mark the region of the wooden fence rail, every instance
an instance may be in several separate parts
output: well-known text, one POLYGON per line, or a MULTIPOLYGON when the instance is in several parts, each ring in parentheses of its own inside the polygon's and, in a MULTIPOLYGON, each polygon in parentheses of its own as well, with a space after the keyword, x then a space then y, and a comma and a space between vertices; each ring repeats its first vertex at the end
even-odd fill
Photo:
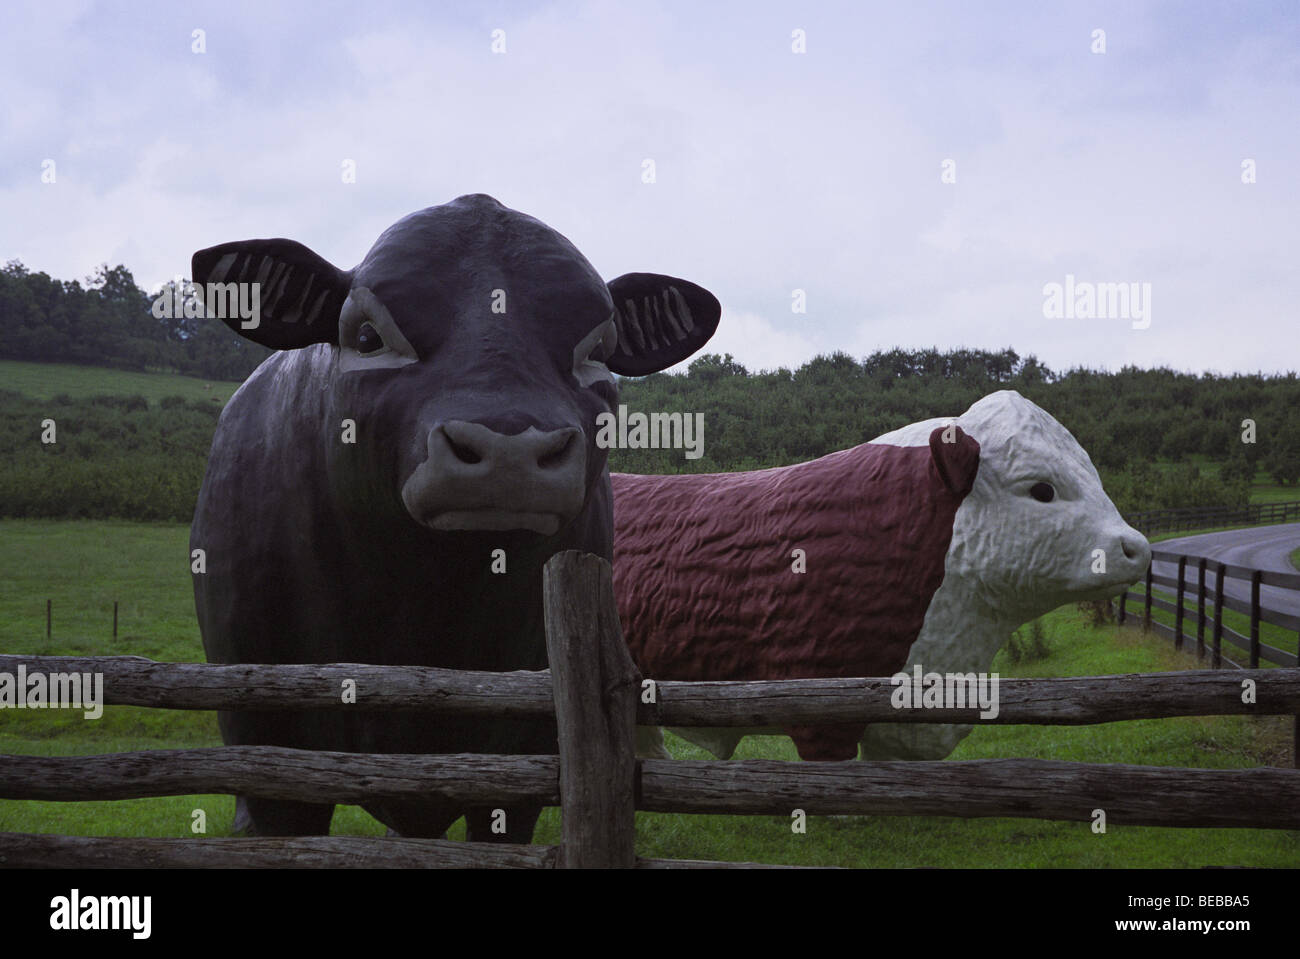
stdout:
POLYGON ((246 746, 79 757, 0 756, 0 798, 66 801, 105 800, 218 792, 335 803, 361 803, 384 797, 437 796, 468 805, 538 803, 562 808, 562 841, 557 847, 517 847, 407 839, 188 839, 162 840, 0 835, 0 863, 11 865, 331 865, 352 854, 374 865, 391 854, 405 866, 692 867, 726 864, 638 860, 634 853, 634 810, 786 815, 799 808, 810 814, 1002 816, 1088 821, 1102 808, 1111 824, 1300 829, 1300 771, 1284 769, 1205 770, 1014 759, 966 762, 796 763, 757 761, 690 762, 634 759, 634 724, 749 726, 855 722, 977 722, 1075 724, 1184 715, 1300 713, 1300 669, 1267 669, 1247 674, 1258 684, 1256 703, 1241 703, 1241 673, 1203 672, 1000 682, 998 716, 981 719, 976 709, 893 709, 889 677, 752 683, 658 683, 644 689, 620 633, 608 563, 586 554, 562 553, 548 562, 543 582, 549 673, 467 673, 416 667, 163 664, 135 658, 0 657, 0 672, 102 672, 106 703, 190 709, 400 709, 464 715, 555 716, 559 756, 383 755, 246 746), (356 681, 356 704, 341 702, 342 682, 356 681))
MULTIPOLYGON (((657 682, 654 703, 634 702, 636 724, 665 726, 748 727, 835 723, 879 722, 1079 725, 1181 716, 1289 714, 1300 711, 1300 670, 1266 669, 1230 674, 1214 669, 1162 673, 1060 678, 998 679, 999 714, 981 720, 978 708, 937 707, 901 712, 890 703, 896 687, 888 677, 753 681, 657 682), (1240 695, 1242 677, 1257 683, 1257 704, 1242 703, 1240 695)), ((405 710, 437 715, 548 718, 556 714, 551 672, 474 673, 419 667, 332 665, 231 666, 157 662, 129 657, 0 656, 0 672, 97 673, 104 674, 104 704, 183 709, 331 710, 405 710), (357 702, 344 704, 339 693, 343 679, 356 679, 357 702)))
MULTIPOLYGON (((1127 591, 1120 595, 1115 616, 1121 625, 1126 624, 1128 600, 1140 600, 1143 606, 1142 627, 1170 639, 1178 650, 1194 638, 1198 661, 1208 658, 1214 671, 1227 667, 1234 670, 1233 679, 1257 676, 1262 663, 1273 663, 1286 668, 1300 666, 1300 656, 1261 641, 1261 622, 1297 632, 1297 649, 1300 654, 1300 616, 1263 605, 1260 590, 1265 585, 1300 597, 1300 574, 1274 572, 1227 564, 1206 557, 1155 549, 1140 592, 1127 591), (1224 610, 1236 611, 1249 617, 1249 636, 1225 625, 1224 610), (1249 582, 1249 601, 1229 595, 1224 581, 1249 582), (1176 577, 1154 574, 1154 562, 1177 563, 1176 577), (1152 608, 1174 613, 1173 627, 1153 619, 1152 608), (1156 585, 1174 589, 1173 601, 1155 595, 1156 585), (1195 635, 1183 632, 1188 612, 1195 616, 1195 635), (1194 608, 1186 607, 1188 586, 1194 587, 1194 608), (1231 658, 1222 651, 1225 641, 1236 650, 1231 658), (1188 568, 1196 570, 1194 580, 1189 584, 1188 568), (1206 639, 1207 625, 1211 633, 1208 646, 1206 639)), ((1293 766, 1300 770, 1300 709, 1293 712, 1293 766)))
POLYGON ((1300 665, 1297 654, 1261 642, 1260 624, 1265 623, 1296 632, 1300 639, 1300 615, 1267 606, 1261 600, 1261 588, 1267 586, 1300 596, 1300 573, 1281 573, 1222 563, 1205 557, 1153 549, 1153 562, 1139 591, 1128 590, 1119 597, 1117 619, 1121 624, 1127 621, 1129 600, 1143 603, 1143 627, 1173 640, 1175 648, 1182 648, 1185 641, 1195 641, 1198 657, 1210 656, 1212 666, 1258 669, 1262 661, 1288 667, 1300 665), (1223 610, 1231 610, 1249 617, 1249 634, 1243 634, 1224 624, 1223 610), (1227 594, 1225 581, 1249 584, 1249 600, 1227 594), (1175 621, 1172 627, 1151 619, 1152 608, 1174 613, 1175 621), (1155 562, 1176 564, 1177 575, 1169 576, 1154 573, 1155 562), (1195 634, 1186 632, 1184 627, 1189 612, 1195 617, 1195 634), (1223 654, 1224 641, 1239 651, 1236 660, 1223 654), (1162 586, 1175 591, 1169 599, 1157 595, 1156 586, 1162 586), (1193 595, 1194 606, 1187 607, 1189 587, 1193 595), (1209 647, 1206 642, 1207 625, 1212 629, 1209 647))
MULTIPOLYGON (((1021 817, 1087 821, 1100 806, 1111 823, 1169 826, 1300 828, 1300 772, 1270 768, 1214 770, 1019 759, 872 762, 695 761, 646 759, 629 764, 628 800, 645 811, 787 816, 796 808, 810 815, 1021 817)), ((121 800, 157 796, 233 793, 276 799, 359 804, 381 799, 435 798, 476 805, 516 802, 560 806, 563 782, 557 757, 425 756, 330 753, 262 747, 231 747, 207 750, 139 752, 96 757, 83 768, 75 757, 54 760, 18 756, 12 775, 27 777, 21 785, 7 779, 0 798, 65 801, 121 800), (250 760, 248 749, 266 750, 250 760)), ((563 865, 574 866, 593 849, 621 849, 634 831, 627 825, 613 838, 600 829, 587 829, 572 853, 570 829, 565 829, 563 865)), ((581 784, 586 792, 623 796, 602 776, 581 784)), ((577 817, 571 830, 588 825, 577 817)))
POLYGON ((1282 503, 1254 504, 1241 507, 1195 507, 1136 511, 1125 516, 1126 522, 1147 535, 1164 532, 1204 529, 1217 526, 1262 525, 1300 521, 1300 500, 1282 503))

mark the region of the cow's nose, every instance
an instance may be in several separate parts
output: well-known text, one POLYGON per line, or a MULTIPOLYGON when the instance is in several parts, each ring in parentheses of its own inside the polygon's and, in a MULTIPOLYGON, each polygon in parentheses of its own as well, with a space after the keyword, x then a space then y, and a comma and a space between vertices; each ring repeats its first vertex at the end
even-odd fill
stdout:
POLYGON ((585 498, 586 447, 581 429, 571 427, 545 432, 533 427, 509 436, 476 422, 446 421, 434 426, 427 435, 427 456, 405 483, 401 495, 409 513, 418 521, 439 530, 525 529, 551 534, 580 510, 585 498))
MULTIPOLYGON (((487 471, 500 470, 527 475, 536 473, 564 471, 582 452, 576 438, 582 434, 574 427, 544 433, 533 429, 511 436, 498 433, 480 424, 460 421, 447 421, 435 429, 451 454, 443 468, 454 471, 458 466, 483 466, 487 471)), ((431 454, 439 438, 436 434, 430 441, 431 454)))
POLYGON ((1124 558, 1139 565, 1143 568, 1150 562, 1150 546, 1146 538, 1135 530, 1131 529, 1120 535, 1120 545, 1124 558))

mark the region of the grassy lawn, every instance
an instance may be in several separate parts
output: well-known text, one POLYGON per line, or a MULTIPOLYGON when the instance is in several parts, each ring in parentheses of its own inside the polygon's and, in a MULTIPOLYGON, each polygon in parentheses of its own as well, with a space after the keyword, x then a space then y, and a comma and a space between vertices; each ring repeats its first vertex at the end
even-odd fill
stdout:
MULTIPOLYGON (((950 866, 1197 867, 1207 865, 1293 866, 1300 862, 1300 833, 1233 829, 1181 830, 1111 824, 1106 835, 1094 835, 1087 824, 1032 820, 899 817, 809 817, 807 834, 793 834, 789 818, 638 813, 637 852, 641 856, 857 866, 950 866)), ((201 661, 203 656, 192 606, 184 525, 113 522, 56 522, 0 520, 0 651, 39 654, 134 654, 162 660, 201 661), (45 641, 45 598, 54 601, 54 637, 45 641), (121 601, 118 641, 111 641, 112 600, 121 601)), ((1032 757, 1214 768, 1290 765, 1289 718, 1220 717, 1116 723, 1091 727, 992 726, 976 729, 952 758, 1032 757)), ((107 707, 101 720, 88 722, 71 712, 0 712, 0 753, 72 755, 221 745, 213 713, 107 707)), ((205 810, 209 836, 227 835, 233 811, 232 797, 207 795, 96 803, 0 802, 0 830, 90 835, 189 837, 192 810, 205 810)), ((1068 606, 1045 617, 1049 656, 1012 664, 1003 651, 993 668, 1005 676, 1089 675, 1195 668, 1194 659, 1175 653, 1167 642, 1129 629, 1090 626, 1084 613, 1068 606)), ((784 737, 753 737, 741 744, 737 758, 796 759, 793 745, 784 737)), ((355 806, 340 806, 333 822, 335 835, 382 835, 385 829, 355 806)), ((550 844, 559 841, 559 810, 545 811, 535 841, 550 844)), ((668 746, 678 758, 709 758, 705 753, 669 734, 668 746)), ((463 839, 463 824, 457 823, 450 835, 463 839)))
MULTIPOLYGON (((1291 653, 1297 653, 1297 635, 1292 631, 1261 621, 1260 626, 1260 642, 1291 653)), ((1183 624, 1184 644, 1190 643, 1191 654, 1194 658, 1196 627, 1196 599, 1194 591, 1188 591, 1184 597, 1185 614, 1183 624)), ((1225 608, 1223 620, 1225 626, 1246 637, 1250 636, 1250 616, 1225 608)), ((1224 639, 1221 652, 1235 662, 1245 665, 1249 655, 1224 639)), ((1152 619, 1173 628, 1175 624, 1175 613, 1153 607, 1152 619)), ((1213 615, 1208 601, 1204 636, 1208 656, 1212 645, 1213 629, 1213 615)), ((1143 605, 1140 599, 1128 603, 1128 615, 1140 620, 1143 614, 1143 605)), ((1156 587, 1152 595, 1172 603, 1176 601, 1176 594, 1156 587)), ((1263 668, 1268 668, 1269 663, 1262 663, 1263 668)), ((1173 641, 1161 639, 1159 641, 1169 643, 1173 641)), ((1207 668, 1193 666, 1187 668, 1207 668)))
POLYGON ((1250 504, 1263 504, 1287 502, 1295 502, 1300 500, 1300 488, 1293 485, 1284 485, 1272 482, 1264 474, 1260 473, 1252 484, 1250 504))
POLYGON ((1289 558, 1291 565, 1300 571, 1300 547, 1299 547, 1290 554, 1289 558))
POLYGON ((127 371, 68 364, 32 363, 0 359, 0 388, 14 391, 40 399, 48 399, 60 394, 66 394, 72 398, 105 395, 142 395, 153 406, 164 397, 178 395, 190 400, 212 400, 224 404, 241 384, 172 374, 127 371))
MULTIPOLYGON (((1259 469, 1252 481, 1249 503, 1254 504, 1265 504, 1277 502, 1291 502, 1300 501, 1300 486, 1277 484, 1265 470, 1259 469)), ((1182 471, 1189 464, 1195 465, 1204 477, 1218 477, 1221 464, 1212 460, 1203 454, 1190 455, 1183 461, 1160 459, 1153 462, 1154 467, 1165 475, 1182 471)))

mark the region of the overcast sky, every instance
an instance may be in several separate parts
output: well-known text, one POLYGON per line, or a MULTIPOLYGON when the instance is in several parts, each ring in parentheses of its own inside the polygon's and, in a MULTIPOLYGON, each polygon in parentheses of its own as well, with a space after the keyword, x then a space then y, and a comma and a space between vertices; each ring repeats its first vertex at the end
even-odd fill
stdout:
POLYGON ((231 240, 286 235, 348 269, 396 218, 469 192, 485 192, 565 233, 607 278, 635 270, 681 275, 714 291, 725 310, 711 348, 756 369, 796 365, 818 353, 910 347, 1012 347, 1057 368, 1167 365, 1186 370, 1283 371, 1300 367, 1300 4, 1294 3, 708 3, 247 3, 57 3, 5 4, 0 45, 0 255, 67 280, 87 277, 100 262, 126 264, 146 288, 187 270, 193 250, 231 240), (1149 325, 1123 317, 1045 317, 1046 284, 1149 283, 1149 325), (344 160, 355 162, 355 183, 343 183, 344 160), (805 291, 806 312, 794 312, 795 290, 805 291))

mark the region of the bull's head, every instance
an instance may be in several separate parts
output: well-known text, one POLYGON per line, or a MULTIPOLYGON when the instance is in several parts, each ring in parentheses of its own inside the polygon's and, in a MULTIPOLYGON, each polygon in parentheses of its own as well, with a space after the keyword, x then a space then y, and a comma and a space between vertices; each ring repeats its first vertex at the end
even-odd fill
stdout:
POLYGON ((573 521, 605 474, 607 453, 596 446, 595 417, 617 405, 616 375, 643 375, 677 364, 700 348, 717 328, 721 308, 712 294, 690 282, 656 274, 632 273, 606 283, 568 240, 536 219, 510 210, 488 196, 472 195, 407 216, 386 231, 356 268, 343 272, 298 242, 282 239, 238 241, 202 250, 193 256, 193 280, 197 284, 260 284, 257 326, 225 309, 221 319, 243 336, 276 350, 316 349, 327 399, 301 397, 302 402, 323 402, 333 430, 344 416, 357 423, 356 448, 349 456, 331 453, 331 482, 343 482, 350 496, 370 509, 402 511, 430 530, 526 530, 550 536, 573 521))
POLYGON ((1143 576, 1150 561, 1151 549, 1144 536, 1125 522, 1105 492, 1089 456, 1061 423, 1015 391, 998 391, 976 402, 955 421, 981 442, 981 461, 976 482, 955 524, 949 569, 980 585, 989 606, 1024 622, 1068 602, 1103 599, 1113 596, 1143 576))

